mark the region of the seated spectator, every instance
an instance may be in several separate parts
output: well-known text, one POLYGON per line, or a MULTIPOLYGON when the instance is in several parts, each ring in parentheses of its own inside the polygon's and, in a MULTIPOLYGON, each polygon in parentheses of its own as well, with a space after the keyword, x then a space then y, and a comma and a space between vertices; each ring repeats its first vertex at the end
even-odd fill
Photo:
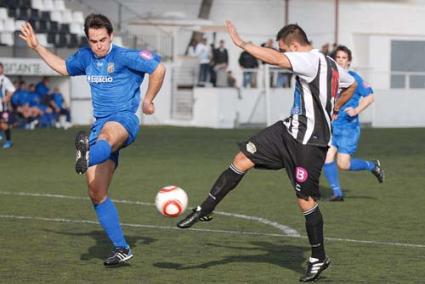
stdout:
POLYGON ((54 116, 53 109, 49 106, 50 102, 50 97, 47 95, 40 95, 40 93, 36 92, 36 88, 34 84, 30 84, 29 87, 29 106, 34 109, 36 109, 35 112, 39 111, 40 116, 39 117, 38 125, 41 127, 51 127, 55 121, 54 116))
POLYGON ((236 80, 234 76, 233 75, 231 70, 227 71, 227 83, 229 87, 237 87, 236 82, 236 80))
POLYGON ((44 105, 49 106, 50 102, 49 93, 50 95, 49 81, 50 81, 48 77, 46 76, 44 77, 43 77, 41 81, 36 84, 35 88, 35 92, 39 95, 40 99, 40 103, 44 105))
POLYGON ((56 128, 64 128, 65 130, 71 127, 71 120, 70 111, 68 107, 66 106, 64 98, 62 94, 59 89, 60 88, 55 87, 51 96, 50 104, 54 111, 56 120, 56 125, 55 123, 56 128))
MULTIPOLYGON (((30 92, 28 87, 24 81, 19 82, 16 90, 12 97, 12 106, 16 112, 23 122, 22 126, 28 129, 34 129, 35 125, 38 123, 38 119, 42 113, 40 109, 37 106, 37 101, 39 101, 34 99, 39 97, 35 95, 30 92)), ((32 85, 33 89, 34 87, 33 83, 32 85)))

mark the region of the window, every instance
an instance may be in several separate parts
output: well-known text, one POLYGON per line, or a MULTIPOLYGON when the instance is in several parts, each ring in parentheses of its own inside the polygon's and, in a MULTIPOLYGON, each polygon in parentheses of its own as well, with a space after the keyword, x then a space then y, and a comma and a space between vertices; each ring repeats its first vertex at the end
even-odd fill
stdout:
POLYGON ((409 41, 393 40, 391 43, 391 88, 425 88, 425 41, 409 41))

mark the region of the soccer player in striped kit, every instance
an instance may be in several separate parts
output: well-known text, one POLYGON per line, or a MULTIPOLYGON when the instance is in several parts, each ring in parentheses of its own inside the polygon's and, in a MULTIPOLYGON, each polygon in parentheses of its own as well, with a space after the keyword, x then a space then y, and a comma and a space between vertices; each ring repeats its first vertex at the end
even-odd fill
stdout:
POLYGON ((293 106, 289 117, 283 121, 279 121, 240 144, 240 150, 236 155, 231 164, 218 178, 205 201, 177 224, 178 228, 188 228, 199 221, 211 221, 211 214, 219 202, 233 189, 237 186, 247 171, 253 168, 259 168, 276 170, 285 168, 296 195, 298 205, 305 217, 306 223, 306 229, 312 252, 306 273, 299 280, 304 282, 316 280, 322 271, 329 267, 330 261, 325 252, 323 240, 323 219, 317 201, 320 197, 319 186, 319 179, 331 138, 331 126, 332 112, 337 112, 342 105, 351 97, 356 87, 355 79, 339 66, 330 58, 325 56, 317 50, 313 49, 304 31, 297 24, 291 24, 284 27, 278 32, 277 39, 281 52, 271 49, 257 46, 252 43, 242 40, 231 22, 226 22, 227 29, 235 45, 241 48, 258 59, 270 64, 290 70, 296 75, 296 82, 293 106), (339 98, 335 103, 336 97, 339 89, 342 89, 339 98))
MULTIPOLYGON (((332 144, 328 151, 324 167, 324 173, 333 192, 330 201, 343 201, 343 193, 340 186, 338 168, 343 170, 352 171, 370 171, 377 179, 380 184, 384 181, 384 171, 381 167, 379 160, 369 161, 356 158, 351 158, 357 149, 358 142, 360 137, 360 127, 359 114, 367 108, 374 100, 372 88, 365 83, 358 73, 350 70, 349 74, 354 77, 357 83, 357 87, 354 94, 351 99, 342 106, 337 117, 332 123, 332 144)), ((345 69, 348 70, 351 64, 352 58, 352 53, 350 49, 345 46, 338 46, 335 50, 335 59, 338 64, 345 69)))
MULTIPOLYGON (((2 63, 0 63, 0 131, 3 131, 5 140, 3 145, 3 149, 10 149, 13 145, 11 137, 11 125, 9 125, 10 115, 9 106, 10 108, 10 101, 12 96, 16 89, 8 77, 4 75, 4 67, 2 63)), ((3 134, 0 132, 0 139, 3 138, 3 134)))

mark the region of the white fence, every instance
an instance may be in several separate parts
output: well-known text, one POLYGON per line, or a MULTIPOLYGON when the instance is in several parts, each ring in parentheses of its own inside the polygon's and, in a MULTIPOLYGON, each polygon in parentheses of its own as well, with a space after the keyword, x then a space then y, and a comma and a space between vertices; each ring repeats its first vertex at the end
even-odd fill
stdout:
MULTIPOLYGON (((156 113, 152 116, 142 116, 143 124, 160 124, 221 128, 231 128, 245 126, 265 125, 288 116, 293 97, 291 88, 269 88, 271 75, 268 70, 259 69, 257 76, 259 85, 255 88, 219 88, 190 86, 190 68, 184 65, 169 65, 167 67, 168 72, 162 88, 155 101, 156 113), (186 70, 185 76, 176 75, 181 68, 186 70), (186 84, 186 88, 179 88, 180 80, 186 84)), ((425 89, 375 89, 375 102, 361 116, 361 121, 375 127, 425 127, 425 112, 421 109, 425 104, 425 89)), ((71 90, 72 112, 77 124, 91 124, 91 110, 90 93, 85 78, 72 78, 71 90)), ((142 93, 146 90, 148 78, 147 76, 142 87, 142 93)))

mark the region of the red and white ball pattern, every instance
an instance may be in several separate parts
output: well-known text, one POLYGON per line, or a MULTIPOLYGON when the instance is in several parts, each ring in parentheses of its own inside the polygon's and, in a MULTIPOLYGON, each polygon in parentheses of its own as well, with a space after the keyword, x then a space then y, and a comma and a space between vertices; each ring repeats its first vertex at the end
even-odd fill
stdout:
POLYGON ((163 215, 169 217, 176 217, 182 214, 186 208, 188 203, 188 197, 186 193, 182 188, 176 186, 170 185, 172 186, 167 186, 160 189, 156 196, 155 203, 157 210, 163 215))

